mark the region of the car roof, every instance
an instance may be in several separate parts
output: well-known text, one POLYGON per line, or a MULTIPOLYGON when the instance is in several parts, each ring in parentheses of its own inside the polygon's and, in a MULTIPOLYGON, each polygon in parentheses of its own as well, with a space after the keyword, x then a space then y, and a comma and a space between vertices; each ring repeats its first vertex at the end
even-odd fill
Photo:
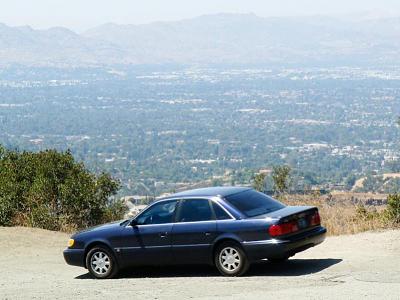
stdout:
POLYGON ((196 196, 203 197, 218 196, 223 197, 241 192, 252 189, 248 187, 246 187, 222 186, 224 187, 213 187, 194 189, 176 193, 167 197, 163 198, 164 199, 180 197, 198 197, 196 196))

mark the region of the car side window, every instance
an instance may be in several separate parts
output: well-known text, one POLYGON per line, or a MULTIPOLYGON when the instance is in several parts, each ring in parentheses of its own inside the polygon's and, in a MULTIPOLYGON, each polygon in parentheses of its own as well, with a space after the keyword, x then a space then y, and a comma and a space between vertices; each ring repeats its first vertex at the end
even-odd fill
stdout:
POLYGON ((209 200, 205 199, 187 199, 182 202, 179 213, 178 222, 188 222, 205 221, 214 220, 214 219, 210 205, 209 200))
POLYGON ((212 206, 217 220, 223 220, 232 219, 224 209, 218 204, 214 202, 212 202, 212 206))
POLYGON ((175 208, 176 210, 177 200, 170 200, 172 201, 167 201, 155 204, 150 208, 137 217, 136 220, 138 225, 159 224, 163 224, 170 223, 174 222, 175 208))

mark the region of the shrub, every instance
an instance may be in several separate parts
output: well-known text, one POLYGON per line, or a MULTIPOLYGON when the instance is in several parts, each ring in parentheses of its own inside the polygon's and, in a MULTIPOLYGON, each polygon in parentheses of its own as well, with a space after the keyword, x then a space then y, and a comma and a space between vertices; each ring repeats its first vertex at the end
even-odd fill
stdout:
POLYGON ((12 222, 11 221, 15 213, 16 209, 16 208, 11 198, 6 196, 1 197, 0 195, 0 225, 5 226, 11 226, 12 222))
POLYGON ((94 225, 104 222, 122 218, 126 208, 118 201, 113 198, 116 194, 120 186, 119 182, 113 179, 107 174, 96 175, 88 171, 82 163, 77 163, 70 152, 58 152, 54 150, 48 150, 35 153, 31 152, 22 152, 6 150, 0 146, 0 226, 7 226, 16 225, 38 227, 53 230, 72 230, 94 225))
POLYGON ((266 190, 265 182, 266 180, 266 174, 264 173, 258 173, 254 175, 253 180, 253 184, 252 184, 254 189, 260 192, 265 192, 266 190))
POLYGON ((389 195, 387 199, 387 212, 390 219, 397 224, 400 223, 400 194, 391 194, 393 195, 389 195))
POLYGON ((273 168, 272 177, 274 184, 274 190, 275 194, 280 195, 288 192, 289 191, 291 176, 290 178, 291 169, 289 166, 283 165, 285 166, 274 166, 273 168))
POLYGON ((382 213, 378 213, 376 209, 374 207, 367 209, 367 208, 364 204, 360 204, 356 206, 356 210, 355 219, 359 221, 369 221, 383 219, 384 217, 382 213))

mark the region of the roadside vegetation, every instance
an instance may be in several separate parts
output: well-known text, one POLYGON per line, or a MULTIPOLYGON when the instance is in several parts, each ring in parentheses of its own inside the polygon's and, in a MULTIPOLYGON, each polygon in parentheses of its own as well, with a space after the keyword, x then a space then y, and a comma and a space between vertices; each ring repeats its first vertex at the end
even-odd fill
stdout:
POLYGON ((275 197, 287 205, 308 205, 318 207, 322 219, 323 225, 327 227, 329 235, 351 234, 370 230, 374 230, 396 228, 400 227, 400 193, 389 194, 387 198, 387 205, 380 206, 366 205, 364 200, 356 201, 349 196, 347 198, 342 195, 340 197, 333 194, 322 195, 317 191, 302 195, 290 193, 291 173, 290 167, 286 166, 275 166, 270 175, 263 173, 256 174, 253 179, 253 187, 262 192, 269 191, 273 191, 275 197))
MULTIPOLYGON (((391 206, 381 207, 369 206, 362 204, 353 204, 348 200, 336 199, 334 195, 319 195, 317 193, 314 195, 293 195, 287 196, 283 202, 288 205, 307 205, 318 206, 323 225, 328 228, 328 235, 333 235, 352 234, 372 230, 376 230, 396 228, 400 225, 393 217, 393 211, 391 206)), ((397 203, 400 203, 400 196, 396 196, 397 197, 397 203)))
MULTIPOLYGON (((115 197, 121 184, 107 173, 95 174, 91 172, 81 163, 77 162, 69 151, 61 152, 50 150, 35 152, 8 150, 0 145, 0 226, 20 226, 37 227, 51 230, 72 231, 115 220, 122 219, 127 210, 126 206, 115 197)), ((400 227, 400 193, 390 194, 387 198, 387 204, 379 206, 367 205, 362 201, 353 201, 331 194, 322 195, 317 191, 301 195, 294 194, 292 189, 292 169, 288 166, 274 166, 269 173, 258 173, 253 178, 253 187, 259 191, 273 193, 275 197, 288 205, 314 205, 318 207, 324 224, 328 229, 330 235, 348 234, 372 230, 400 227)))
POLYGON ((54 230, 71 231, 122 218, 126 210, 125 206, 119 201, 114 198, 121 184, 105 173, 96 175, 87 170, 83 164, 76 162, 70 151, 58 152, 54 150, 49 150, 38 152, 24 152, 8 150, 0 146, 0 226, 26 226, 54 230))

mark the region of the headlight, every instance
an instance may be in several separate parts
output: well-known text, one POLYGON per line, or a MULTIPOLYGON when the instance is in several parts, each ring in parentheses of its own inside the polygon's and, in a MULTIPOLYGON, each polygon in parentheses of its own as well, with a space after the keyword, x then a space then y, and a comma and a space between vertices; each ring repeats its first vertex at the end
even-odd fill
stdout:
POLYGON ((74 239, 69 239, 68 242, 68 246, 69 248, 73 247, 74 243, 74 239))

